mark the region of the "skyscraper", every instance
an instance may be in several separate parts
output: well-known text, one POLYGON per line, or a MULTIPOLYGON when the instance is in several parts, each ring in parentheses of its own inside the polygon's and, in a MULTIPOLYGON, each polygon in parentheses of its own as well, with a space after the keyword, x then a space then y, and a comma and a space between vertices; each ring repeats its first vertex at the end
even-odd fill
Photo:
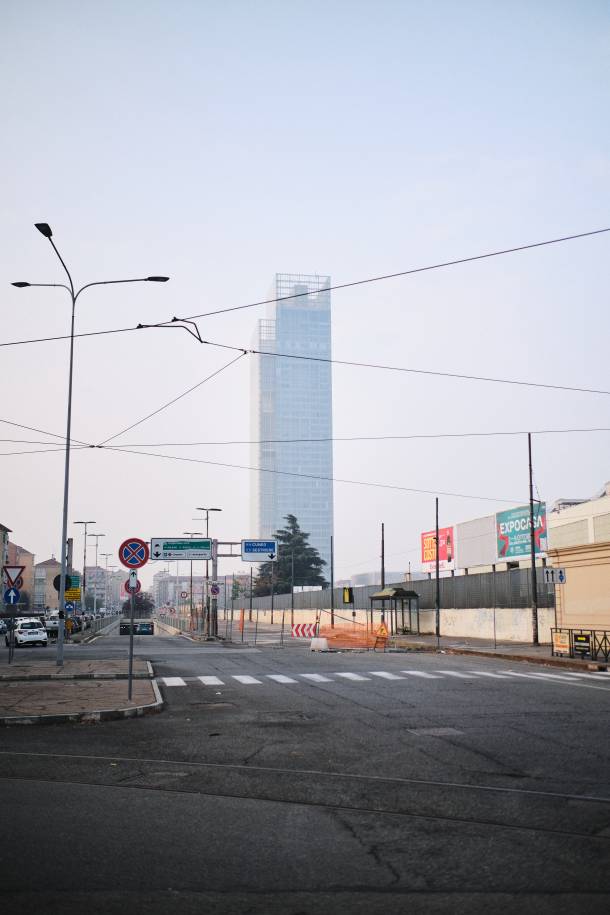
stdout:
MULTIPOLYGON (((330 538, 333 531, 332 434, 332 379, 330 363, 269 356, 259 356, 252 360, 253 372, 251 391, 252 414, 253 466, 261 470, 253 470, 251 499, 253 535, 265 538, 284 525, 284 516, 290 512, 297 517, 302 530, 310 533, 310 541, 327 563, 324 572, 325 578, 330 579, 330 538)), ((331 320, 329 291, 330 277, 317 275, 277 274, 272 297, 283 299, 272 306, 269 318, 259 320, 255 335, 254 348, 263 352, 331 359, 331 320)))

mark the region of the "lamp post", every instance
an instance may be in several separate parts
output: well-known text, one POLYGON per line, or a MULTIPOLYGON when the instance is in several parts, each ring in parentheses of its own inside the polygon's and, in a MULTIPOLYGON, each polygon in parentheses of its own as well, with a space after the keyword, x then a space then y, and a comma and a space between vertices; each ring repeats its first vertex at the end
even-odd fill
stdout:
POLYGON ((108 607, 108 558, 114 554, 111 553, 102 553, 101 555, 105 560, 105 567, 104 590, 104 608, 107 613, 108 607))
MULTIPOLYGON (((83 561, 82 588, 81 593, 81 611, 83 614, 86 610, 86 567, 87 545, 87 529, 88 525, 97 523, 94 521, 88 520, 86 521, 76 521, 75 524, 84 525, 84 538, 83 561)), ((62 604, 60 600, 60 609, 62 608, 62 604)))
POLYGON ((88 535, 93 539, 94 537, 96 541, 95 548, 95 565, 96 573, 95 571, 94 590, 94 604, 93 611, 95 616, 97 609, 97 580, 98 558, 98 549, 99 539, 105 536, 105 534, 92 534, 88 535))
MULTIPOLYGON (((63 506, 61 545, 61 571, 59 597, 59 608, 63 609, 65 602, 65 582, 67 567, 67 537, 71 430, 74 340, 75 308, 78 297, 84 290, 93 286, 142 282, 165 282, 170 278, 163 276, 152 276, 123 280, 111 280, 90 282, 76 290, 70 273, 54 242, 52 228, 46 223, 36 223, 35 227, 48 240, 56 254, 68 278, 69 285, 52 283, 34 283, 18 281, 11 284, 17 288, 36 287, 54 287, 58 286, 67 290, 71 300, 71 320, 67 415, 65 452, 63 506)), ((57 655, 56 666, 63 666, 64 623, 61 617, 58 621, 57 655)))
MULTIPOLYGON (((191 625, 193 618, 193 561, 191 557, 190 564, 190 607, 191 625)), ((193 536, 202 536, 201 532, 186 532, 186 531, 182 534, 189 536, 192 541, 193 536)))
MULTIPOLYGON (((211 633, 210 620, 209 593, 209 560, 206 560, 205 581, 205 604, 206 608, 205 615, 207 619, 207 631, 208 637, 211 633)), ((209 512, 221 512, 222 508, 210 507, 196 507, 196 510, 205 512, 206 530, 206 539, 209 539, 209 512)), ((202 519, 192 519, 195 520, 204 520, 202 519)))

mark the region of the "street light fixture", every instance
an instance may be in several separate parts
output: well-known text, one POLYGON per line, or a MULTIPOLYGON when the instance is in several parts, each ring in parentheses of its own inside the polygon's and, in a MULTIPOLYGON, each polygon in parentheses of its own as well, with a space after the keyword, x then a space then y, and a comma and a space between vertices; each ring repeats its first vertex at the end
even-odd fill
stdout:
MULTIPOLYGON (((61 572, 59 598, 59 605, 61 610, 65 603, 65 582, 67 559, 67 537, 71 428, 74 341, 75 310, 77 298, 84 290, 93 286, 121 284, 140 282, 167 282, 169 277, 156 275, 124 280, 95 281, 87 284, 76 290, 70 273, 52 238, 53 234, 50 225, 42 222, 34 224, 37 229, 51 244, 68 278, 69 284, 39 283, 31 283, 23 281, 15 281, 12 285, 18 288, 35 287, 50 287, 59 286, 67 290, 71 299, 71 321, 67 418, 66 433, 63 506, 61 545, 61 572)), ((58 620, 57 657, 56 662, 57 666, 63 666, 63 652, 64 632, 63 619, 58 620)))
MULTIPOLYGON (((193 561, 191 557, 190 564, 190 608, 191 624, 192 626, 193 614, 193 561)), ((189 536, 191 539, 195 536, 201 536, 203 532, 188 532, 186 531, 182 534, 189 536)))
POLYGON ((92 534, 88 535, 92 538, 95 538, 96 542, 95 549, 95 566, 96 572, 95 572, 94 595, 94 602, 93 611, 95 615, 97 611, 97 579, 98 557, 98 549, 99 539, 105 536, 105 534, 92 534))
MULTIPOLYGON (((84 525, 84 541, 83 564, 82 584, 81 595, 81 611, 84 613, 86 609, 86 567, 87 545, 87 529, 88 525, 97 523, 96 521, 88 520, 86 521, 75 521, 73 524, 84 525)), ((63 607, 60 599, 60 609, 63 607)))
MULTIPOLYGON (((206 591, 205 605, 206 603, 207 632, 208 636, 212 634, 211 630, 214 630, 215 635, 215 625, 210 626, 210 616, 209 581, 209 561, 206 559, 205 587, 206 591)), ((206 538, 209 539, 209 512, 221 512, 222 508, 210 507, 196 507, 196 510, 205 512, 206 530, 206 538)), ((192 519, 195 520, 204 520, 202 519, 192 519)))

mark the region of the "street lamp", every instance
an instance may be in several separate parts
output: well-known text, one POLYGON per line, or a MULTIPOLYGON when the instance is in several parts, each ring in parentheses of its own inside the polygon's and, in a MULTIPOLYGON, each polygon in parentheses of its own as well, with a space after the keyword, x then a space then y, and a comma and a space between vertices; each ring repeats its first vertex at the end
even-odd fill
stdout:
MULTIPOLYGON (((35 287, 49 287, 60 286, 68 291, 72 303, 71 316, 70 348, 65 459, 62 527, 61 544, 61 571, 59 597, 59 606, 61 611, 65 603, 65 583, 67 559, 67 537, 70 455, 74 341, 75 309, 77 298, 84 290, 93 286, 142 282, 167 282, 169 277, 155 275, 141 278, 122 280, 96 281, 86 284, 76 291, 71 275, 53 240, 51 227, 46 223, 36 223, 35 227, 50 243, 68 277, 69 285, 50 283, 33 283, 22 281, 15 281, 12 285, 18 288, 35 287)), ((57 666, 63 666, 63 648, 64 634, 63 619, 58 619, 57 666)))
MULTIPOLYGON (((87 529, 88 525, 97 523, 96 521, 89 520, 85 521, 76 521, 75 524, 84 525, 84 541, 83 564, 81 599, 81 611, 83 614, 86 610, 86 567, 87 545, 87 529)), ((60 609, 63 607, 60 599, 60 609)))
MULTIPOLYGON (((215 633, 215 626, 210 627, 209 586, 209 561, 206 560, 205 584, 206 594, 205 602, 206 606, 207 628, 208 637, 211 634, 210 629, 214 629, 214 635, 215 633)), ((197 510, 205 512, 206 530, 206 538, 209 539, 209 512, 221 512, 222 508, 209 507, 196 507, 197 510)), ((192 519, 195 520, 204 520, 202 519, 192 519)))
MULTIPOLYGON (((190 564, 190 607, 191 625, 193 618, 193 561, 191 557, 190 564)), ((201 532, 183 532, 184 535, 188 535, 191 539, 195 536, 202 536, 201 532)))
POLYGON ((90 537, 95 538, 96 542, 95 549, 95 569, 94 594, 94 602, 93 611, 95 616, 97 609, 97 588, 98 566, 98 549, 99 539, 105 536, 105 534, 91 534, 90 537))
POLYGON ((108 607, 108 601, 107 603, 108 595, 108 558, 114 554, 110 553, 102 553, 101 555, 105 560, 105 567, 104 590, 104 608, 107 613, 108 607))

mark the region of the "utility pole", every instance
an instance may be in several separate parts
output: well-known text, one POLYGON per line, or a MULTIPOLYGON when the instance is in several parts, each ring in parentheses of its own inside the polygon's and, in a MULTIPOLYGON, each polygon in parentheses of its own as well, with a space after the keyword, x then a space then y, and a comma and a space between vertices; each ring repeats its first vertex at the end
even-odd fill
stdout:
POLYGON ((435 534, 435 565, 436 585, 435 608, 435 626, 437 642, 437 650, 440 643, 440 580, 439 557, 440 552, 439 535, 439 500, 437 496, 435 501, 436 509, 435 534))
POLYGON ((528 433, 529 484, 530 537, 531 569, 532 611, 532 638, 534 646, 539 644, 538 627, 537 575, 536 571, 535 542, 534 511, 533 483, 531 433, 528 433))
MULTIPOLYGON (((86 567, 87 545, 87 529, 88 525, 97 523, 94 521, 89 520, 85 521, 76 521, 75 524, 80 524, 84 525, 84 541, 83 564, 82 584, 81 593, 81 612, 85 613, 86 607, 86 567)), ((65 609, 60 604, 60 610, 65 609)))
POLYGON ((385 587, 385 549, 384 528, 384 524, 382 521, 381 528, 381 589, 383 590, 385 587))
POLYGON ((95 566, 94 589, 94 616, 97 611, 97 601, 98 579, 98 549, 99 539, 105 536, 105 534, 92 534, 91 537, 95 539, 95 566))
POLYGON ((334 627, 334 539, 332 534, 330 540, 330 552, 331 570, 330 568, 331 576, 330 586, 331 592, 331 627, 334 627))
POLYGON ((292 549, 291 554, 291 628, 294 624, 294 549, 292 549))

